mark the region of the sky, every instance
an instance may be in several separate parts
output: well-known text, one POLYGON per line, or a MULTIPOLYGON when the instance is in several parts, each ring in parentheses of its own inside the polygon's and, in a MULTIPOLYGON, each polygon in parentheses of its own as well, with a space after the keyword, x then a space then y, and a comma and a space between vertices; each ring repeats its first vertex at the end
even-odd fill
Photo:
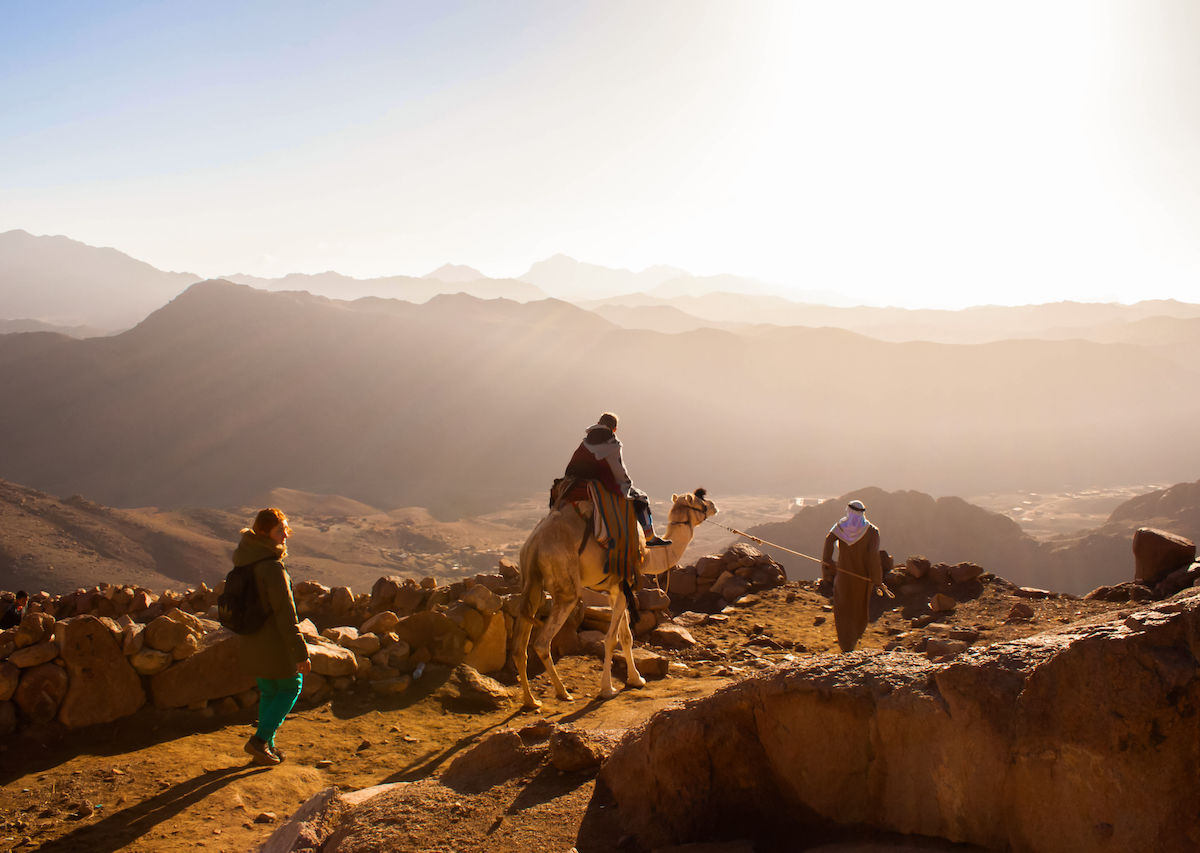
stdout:
POLYGON ((160 268, 213 276, 242 273, 271 277, 332 269, 352 276, 423 275, 445 263, 468 264, 493 277, 516 276, 553 254, 635 271, 663 263, 705 276, 726 273, 755 277, 787 296, 831 289, 852 302, 922 307, 1168 298, 1200 302, 1200 5, 1189 0, 722 2, 707 0, 431 2, 79 2, 0 0, 0 232, 18 228, 115 248, 160 268))

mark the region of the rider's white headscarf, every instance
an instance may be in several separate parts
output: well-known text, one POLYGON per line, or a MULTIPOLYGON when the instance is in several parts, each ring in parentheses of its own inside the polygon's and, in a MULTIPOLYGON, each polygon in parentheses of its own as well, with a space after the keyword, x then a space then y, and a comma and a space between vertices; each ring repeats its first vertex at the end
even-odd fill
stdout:
POLYGON ((847 507, 847 514, 840 519, 831 530, 840 540, 848 545, 853 545, 864 535, 869 528, 869 523, 865 517, 865 507, 860 500, 851 500, 847 507))

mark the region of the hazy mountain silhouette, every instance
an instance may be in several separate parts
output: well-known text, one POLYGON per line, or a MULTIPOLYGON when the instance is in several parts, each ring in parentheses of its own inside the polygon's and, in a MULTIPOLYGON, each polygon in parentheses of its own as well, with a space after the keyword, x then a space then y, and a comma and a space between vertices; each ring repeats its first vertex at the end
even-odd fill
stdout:
POLYGON ((591 309, 593 312, 615 324, 628 329, 637 329, 671 334, 702 329, 716 329, 728 331, 742 331, 748 328, 746 324, 732 323, 701 319, 669 305, 654 305, 642 307, 608 304, 601 304, 591 309))
MULTIPOLYGON (((264 278, 241 274, 226 276, 223 280, 272 291, 301 291, 336 299, 351 300, 366 297, 397 299, 418 303, 425 302, 437 295, 451 293, 464 293, 484 299, 502 298, 523 301, 542 299, 547 295, 532 284, 514 279, 491 279, 478 274, 473 280, 461 276, 468 267, 454 267, 450 279, 432 274, 423 277, 395 276, 359 279, 331 271, 318 274, 293 273, 279 278, 264 278)), ((441 267, 439 273, 448 268, 441 267)))
POLYGON ((842 328, 888 342, 924 342, 966 344, 1017 339, 1087 340, 1105 343, 1122 342, 1185 347, 1198 341, 1197 327, 1188 321, 1200 318, 1200 305, 1169 300, 1153 300, 1132 304, 1063 302, 1024 306, 985 306, 954 310, 914 309, 805 303, 765 293, 712 292, 668 298, 655 294, 630 292, 582 301, 578 303, 594 310, 601 308, 669 306, 711 323, 842 328))
POLYGON ((340 302, 296 292, 271 293, 222 282, 198 283, 127 333, 77 341, 51 334, 0 335, 0 395, 8 409, 0 424, 0 476, 55 494, 80 493, 113 506, 227 506, 244 504, 274 486, 343 495, 378 507, 429 506, 440 512, 471 513, 540 491, 559 475, 584 429, 605 408, 621 413, 627 461, 636 482, 657 496, 702 485, 717 493, 832 493, 848 479, 939 494, 980 494, 1018 488, 1053 491, 1073 483, 1172 481, 1200 448, 1194 425, 1200 401, 1180 390, 1196 387, 1196 372, 1134 345, 1023 341, 970 346, 884 343, 840 330, 760 327, 740 334, 706 329, 672 335, 619 328, 595 314, 555 299, 529 303, 440 295, 423 304, 377 299, 340 302))
POLYGON ((666 266, 653 266, 637 273, 623 269, 617 269, 581 262, 562 254, 558 254, 548 259, 535 263, 520 279, 534 284, 552 296, 573 301, 596 298, 627 292, 645 292, 655 289, 667 281, 689 275, 686 271, 666 266))
POLYGON ((86 325, 111 331, 130 327, 201 277, 189 273, 164 272, 113 249, 92 247, 63 236, 34 236, 21 229, 0 234, 0 319, 31 319, 64 326, 86 325))
POLYGON ((488 277, 472 267, 463 265, 455 265, 447 263, 422 277, 448 283, 465 283, 474 282, 488 277))
POLYGON ((75 338, 95 337, 110 334, 111 330, 85 325, 63 326, 32 319, 18 319, 16 320, 0 320, 0 335, 27 332, 50 332, 64 335, 75 338))

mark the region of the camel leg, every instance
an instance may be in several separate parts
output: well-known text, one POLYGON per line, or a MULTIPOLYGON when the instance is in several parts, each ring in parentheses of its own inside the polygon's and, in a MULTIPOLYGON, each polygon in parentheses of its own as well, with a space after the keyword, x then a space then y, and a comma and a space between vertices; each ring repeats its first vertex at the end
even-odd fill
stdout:
POLYGON ((534 697, 530 688, 527 672, 528 658, 528 646, 533 626, 533 621, 523 616, 518 618, 518 623, 514 638, 514 659, 523 699, 523 707, 530 709, 536 709, 541 707, 541 703, 534 697))
POLYGON ((609 699, 616 695, 611 678, 611 664, 614 647, 621 625, 627 623, 627 614, 625 600, 618 587, 613 587, 610 596, 611 619, 605 638, 602 666, 600 698, 609 699))
POLYGON ((568 600, 556 597, 553 601, 550 614, 538 633, 534 641, 534 648, 542 662, 553 685, 557 698, 567 701, 574 699, 559 677, 552 658, 551 642, 568 618, 577 600, 577 596, 568 600))
POLYGON ((636 667, 633 651, 633 637, 627 607, 622 614, 618 631, 621 644, 625 655, 627 672, 626 677, 626 683, 627 687, 640 688, 645 686, 646 682, 636 667))

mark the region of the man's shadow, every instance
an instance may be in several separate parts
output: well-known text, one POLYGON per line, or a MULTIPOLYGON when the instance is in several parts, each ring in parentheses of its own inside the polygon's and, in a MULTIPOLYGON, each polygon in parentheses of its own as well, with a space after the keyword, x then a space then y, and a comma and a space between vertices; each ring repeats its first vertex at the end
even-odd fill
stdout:
POLYGON ((230 783, 270 769, 249 764, 206 771, 188 780, 179 783, 146 800, 134 804, 99 821, 81 826, 70 833, 39 848, 39 853, 77 853, 82 850, 91 853, 111 853, 136 841, 157 825, 171 819, 180 812, 230 783))

